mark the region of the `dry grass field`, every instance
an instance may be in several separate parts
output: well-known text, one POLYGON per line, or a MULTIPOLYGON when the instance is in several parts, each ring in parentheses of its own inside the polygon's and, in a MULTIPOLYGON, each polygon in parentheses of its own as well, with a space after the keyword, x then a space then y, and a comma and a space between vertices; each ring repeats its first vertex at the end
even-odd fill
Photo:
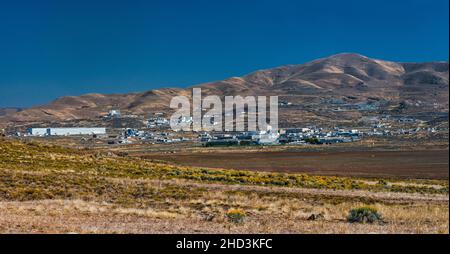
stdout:
POLYGON ((27 143, 0 139, 0 233, 7 233, 192 233, 444 233, 449 234, 449 209, 448 180, 394 180, 305 175, 299 174, 271 173, 175 166, 162 162, 151 161, 87 149, 74 149, 36 143, 27 143), (351 209, 368 206, 377 210, 383 219, 374 223, 351 223, 347 220, 351 209), (232 211, 239 215, 239 221, 229 215, 232 211))

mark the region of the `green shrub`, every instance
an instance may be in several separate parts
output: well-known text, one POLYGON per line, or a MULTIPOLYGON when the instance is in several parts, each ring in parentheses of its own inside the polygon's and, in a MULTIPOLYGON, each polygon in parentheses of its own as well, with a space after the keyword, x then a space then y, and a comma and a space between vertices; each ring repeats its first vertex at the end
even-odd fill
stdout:
POLYGON ((385 180, 382 179, 378 181, 378 185, 384 186, 388 186, 389 183, 385 180))
POLYGON ((369 223, 371 224, 377 222, 383 222, 382 216, 381 216, 375 208, 369 207, 361 207, 359 208, 353 209, 351 210, 347 219, 350 223, 369 223))
POLYGON ((235 223, 242 223, 244 220, 246 216, 245 212, 241 210, 236 209, 232 209, 227 212, 226 215, 229 221, 235 223))

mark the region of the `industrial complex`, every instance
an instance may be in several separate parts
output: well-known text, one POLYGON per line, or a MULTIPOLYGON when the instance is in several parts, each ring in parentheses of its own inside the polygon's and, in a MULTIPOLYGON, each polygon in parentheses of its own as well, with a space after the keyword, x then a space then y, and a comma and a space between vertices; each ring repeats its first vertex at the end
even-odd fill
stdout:
POLYGON ((106 128, 82 128, 74 127, 72 128, 30 128, 27 130, 27 134, 31 136, 64 136, 85 135, 102 135, 106 134, 106 128))

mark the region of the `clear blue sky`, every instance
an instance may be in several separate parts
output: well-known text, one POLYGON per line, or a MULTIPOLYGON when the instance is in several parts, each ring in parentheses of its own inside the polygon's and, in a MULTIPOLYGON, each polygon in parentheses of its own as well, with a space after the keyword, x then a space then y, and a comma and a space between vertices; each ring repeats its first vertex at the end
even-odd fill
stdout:
POLYGON ((73 0, 7 1, 0 0, 0 107, 15 106, 28 106, 46 103, 59 96, 96 92, 105 93, 116 93, 148 90, 161 87, 182 87, 244 74, 259 69, 288 64, 296 64, 341 52, 357 52, 371 57, 397 61, 448 61, 449 49, 449 0, 344 0, 340 1, 260 0, 202 0, 94 1, 73 0))

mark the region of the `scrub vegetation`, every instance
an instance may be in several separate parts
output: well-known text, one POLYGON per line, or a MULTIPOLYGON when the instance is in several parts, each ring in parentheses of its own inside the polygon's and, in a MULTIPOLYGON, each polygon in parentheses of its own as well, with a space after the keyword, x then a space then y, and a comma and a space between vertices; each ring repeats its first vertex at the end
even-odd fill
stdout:
MULTIPOLYGON (((392 233, 448 233, 448 181, 393 181, 382 179, 355 179, 346 177, 314 176, 299 174, 268 173, 232 170, 181 167, 158 161, 152 161, 88 149, 74 149, 36 143, 26 143, 0 138, 0 219, 0 232, 91 233, 173 233, 177 232, 194 233, 360 233, 369 232, 392 233), (383 216, 383 223, 349 223, 349 210, 369 205, 383 216), (308 220, 314 213, 323 215, 320 220, 308 220)), ((354 210, 355 218, 362 214, 368 218, 374 218, 371 214, 354 210)))

